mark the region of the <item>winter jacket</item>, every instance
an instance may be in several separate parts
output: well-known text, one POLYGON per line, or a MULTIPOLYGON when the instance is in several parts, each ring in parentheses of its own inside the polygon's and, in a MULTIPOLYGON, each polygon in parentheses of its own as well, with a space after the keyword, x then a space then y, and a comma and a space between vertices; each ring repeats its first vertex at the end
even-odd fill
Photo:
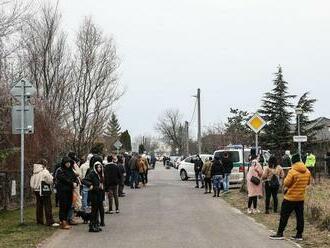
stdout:
POLYGON ((310 153, 307 157, 306 159, 306 163, 305 163, 307 167, 315 167, 316 162, 316 158, 314 154, 310 153))
POLYGON ((35 191, 40 191, 41 186, 41 182, 43 181, 47 184, 52 185, 53 181, 53 177, 49 171, 40 164, 34 164, 33 167, 33 174, 30 180, 30 187, 35 191))
POLYGON ((93 154, 89 154, 87 157, 87 159, 85 163, 80 166, 80 174, 82 179, 85 178, 87 172, 90 167, 90 160, 93 156, 93 154))
POLYGON ((224 169, 222 164, 220 160, 216 159, 215 160, 213 163, 211 171, 211 175, 212 177, 216 175, 224 175, 224 169))
POLYGON ((304 201, 305 197, 305 191, 306 187, 310 184, 310 179, 311 175, 309 171, 306 167, 302 162, 296 162, 289 171, 285 179, 284 180, 284 193, 285 191, 284 198, 289 201, 304 201))
POLYGON ((262 177, 262 179, 266 181, 270 181, 273 176, 274 175, 275 175, 280 179, 284 178, 284 172, 283 168, 279 165, 278 165, 274 168, 265 167, 262 177))
POLYGON ((202 168, 202 172, 205 176, 205 178, 211 178, 212 162, 210 161, 206 161, 208 162, 205 162, 202 168))
POLYGON ((292 164, 291 159, 289 155, 284 155, 282 159, 282 167, 286 168, 291 167, 292 164))
POLYGON ((251 182, 251 178, 254 176, 260 179, 261 179, 262 175, 263 175, 263 171, 262 167, 259 162, 256 159, 251 162, 251 165, 247 174, 246 180, 247 178, 247 183, 248 197, 258 196, 262 196, 263 194, 262 182, 258 185, 255 185, 255 184, 251 182))
POLYGON ((108 192, 110 186, 116 186, 120 184, 122 175, 121 175, 119 167, 114 163, 110 163, 105 166, 104 173, 105 187, 105 191, 108 192))
POLYGON ((97 161, 94 165, 94 167, 86 177, 83 181, 83 184, 89 188, 92 186, 94 187, 89 191, 90 202, 102 202, 104 199, 104 177, 103 166, 101 167, 102 169, 101 173, 98 173, 96 170, 97 161))
POLYGON ((73 183, 78 183, 78 181, 76 175, 73 170, 72 166, 68 168, 63 165, 57 170, 56 176, 57 186, 57 190, 60 192, 66 192, 73 191, 73 183))
POLYGON ((199 158, 197 158, 194 163, 194 169, 195 173, 200 172, 201 172, 203 165, 203 161, 199 158))
POLYGON ((126 176, 126 170, 124 164, 118 164, 119 169, 122 176, 126 176))
POLYGON ((138 165, 138 172, 141 173, 145 173, 147 171, 147 167, 146 164, 147 164, 146 160, 145 160, 141 158, 142 159, 139 159, 137 163, 138 165))
POLYGON ((223 166, 224 170, 224 173, 230 174, 233 168, 233 163, 231 159, 229 158, 223 158, 222 161, 223 166))
POLYGON ((137 158, 133 157, 132 157, 129 162, 130 171, 131 170, 137 170, 137 158))

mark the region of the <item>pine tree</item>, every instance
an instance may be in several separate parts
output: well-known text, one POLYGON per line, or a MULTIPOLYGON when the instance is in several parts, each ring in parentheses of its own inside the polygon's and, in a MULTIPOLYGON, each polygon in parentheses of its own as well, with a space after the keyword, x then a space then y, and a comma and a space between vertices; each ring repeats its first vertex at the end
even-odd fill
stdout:
POLYGON ((130 151, 132 150, 131 141, 131 137, 128 131, 129 130, 124 131, 120 136, 120 142, 123 144, 122 149, 127 150, 125 151, 130 151))
MULTIPOLYGON (((300 98, 296 106, 296 108, 301 108, 302 112, 300 116, 300 121, 301 135, 305 135, 308 136, 308 143, 304 143, 302 144, 302 148, 307 148, 308 144, 310 144, 313 140, 318 130, 319 130, 323 128, 323 126, 315 125, 314 126, 315 122, 314 120, 310 120, 308 115, 314 112, 314 105, 317 100, 312 98, 309 98, 310 93, 306 91, 300 98)), ((296 118, 296 125, 295 129, 297 134, 298 128, 298 123, 296 118)))
POLYGON ((105 135, 109 137, 117 138, 119 137, 121 128, 118 120, 116 115, 113 112, 111 116, 111 117, 107 125, 107 131, 106 129, 105 135))
POLYGON ((290 131, 290 123, 293 113, 290 109, 294 107, 289 101, 296 96, 288 94, 288 83, 283 80, 282 68, 280 66, 277 73, 275 73, 274 85, 275 87, 269 92, 265 93, 263 100, 262 109, 259 111, 263 118, 267 121, 267 125, 264 129, 261 136, 261 145, 265 148, 269 149, 274 152, 278 152, 281 153, 285 150, 289 149, 292 143, 292 135, 290 131))

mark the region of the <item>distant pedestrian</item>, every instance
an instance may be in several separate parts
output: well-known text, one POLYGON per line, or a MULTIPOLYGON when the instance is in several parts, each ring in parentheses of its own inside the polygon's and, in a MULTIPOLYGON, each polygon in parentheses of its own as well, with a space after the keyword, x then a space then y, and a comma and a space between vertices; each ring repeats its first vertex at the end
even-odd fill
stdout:
POLYGON ((149 159, 146 154, 143 154, 142 157, 142 159, 145 165, 144 168, 144 175, 146 185, 148 183, 148 179, 149 165, 150 164, 149 159))
POLYGON ((202 172, 203 162, 198 154, 195 159, 194 164, 195 178, 196 184, 195 188, 199 188, 199 181, 201 181, 201 188, 204 188, 204 182, 202 176, 202 172))
POLYGON ((72 168, 73 164, 71 159, 65 156, 62 160, 61 168, 58 169, 57 174, 57 185, 59 200, 59 207, 60 205, 59 214, 60 224, 62 229, 69 229, 72 227, 68 224, 68 220, 70 212, 72 207, 73 189, 78 185, 78 181, 76 176, 72 168))
POLYGON ((125 161, 124 159, 125 165, 126 176, 125 179, 125 184, 126 186, 130 186, 130 180, 131 172, 130 168, 129 163, 132 157, 133 156, 131 156, 126 152, 124 155, 125 161))
POLYGON ((139 156, 138 159, 138 169, 140 181, 142 182, 143 186, 145 186, 146 182, 146 173, 147 169, 146 166, 146 162, 143 157, 139 156))
POLYGON ((214 159, 211 171, 211 178, 212 176, 214 194, 213 197, 219 197, 220 195, 220 191, 223 186, 222 187, 223 182, 224 170, 222 163, 219 157, 214 157, 214 159))
POLYGON ((312 152, 308 152, 310 153, 307 153, 306 161, 305 164, 307 168, 310 172, 313 178, 315 178, 315 169, 316 161, 316 157, 312 152))
POLYGON ((275 156, 271 156, 269 159, 268 163, 268 167, 266 167, 263 173, 262 178, 265 182, 265 190, 266 194, 265 203, 265 214, 269 214, 270 199, 273 198, 274 205, 273 210, 276 214, 277 213, 278 205, 278 197, 277 197, 280 186, 282 181, 284 177, 284 171, 280 165, 278 165, 277 160, 275 156))
POLYGON ((304 207, 305 193, 306 187, 310 184, 311 178, 311 174, 304 164, 301 162, 299 154, 292 155, 292 161, 293 165, 288 174, 284 180, 284 199, 282 203, 279 226, 276 234, 270 236, 270 239, 282 240, 284 238, 283 234, 287 224, 289 218, 292 212, 295 211, 296 219, 296 235, 291 238, 299 241, 303 239, 302 235, 304 230, 304 207))
POLYGON ((134 187, 135 189, 139 188, 139 179, 138 162, 138 155, 136 154, 134 154, 130 160, 129 162, 130 172, 131 170, 130 182, 130 186, 133 190, 134 187))
POLYGON ((210 193, 211 193, 212 189, 211 185, 211 181, 212 161, 212 157, 209 157, 205 162, 202 168, 202 174, 204 175, 205 193, 205 194, 210 193))
POLYGON ((288 150, 286 150, 284 156, 282 158, 282 166, 283 168, 287 168, 291 167, 292 164, 290 151, 288 150))
POLYGON ((228 152, 224 152, 223 159, 222 157, 222 162, 224 169, 224 177, 223 181, 224 193, 228 193, 229 191, 229 186, 230 182, 229 181, 230 175, 232 171, 233 167, 233 162, 228 152))
POLYGON ((88 187, 90 191, 89 194, 92 209, 91 214, 92 215, 89 227, 89 232, 97 232, 102 231, 98 224, 98 217, 100 214, 100 226, 105 226, 104 217, 104 209, 103 205, 104 197, 104 178, 103 167, 101 159, 99 160, 94 160, 93 166, 93 170, 88 173, 84 180, 84 185, 88 187))
POLYGON ((122 179, 120 170, 118 166, 115 162, 117 160, 116 156, 110 154, 107 158, 108 163, 105 167, 104 173, 105 175, 105 190, 108 194, 109 204, 109 210, 105 213, 108 214, 112 214, 114 213, 113 208, 113 200, 115 203, 116 213, 119 213, 119 206, 118 191, 118 187, 121 182, 122 179))
POLYGON ((126 172, 124 162, 125 164, 125 159, 122 155, 118 156, 118 161, 117 163, 121 174, 121 178, 119 186, 118 193, 119 197, 123 197, 125 196, 124 189, 126 177, 126 172))
POLYGON ((261 179, 263 172, 263 171, 262 167, 258 161, 258 158, 255 152, 255 150, 251 150, 251 164, 249 170, 247 174, 247 180, 248 200, 248 208, 247 212, 250 214, 253 213, 257 213, 261 212, 257 209, 257 205, 258 197, 263 195, 263 192, 261 179), (252 207, 252 203, 253 205, 253 210, 252 207))
POLYGON ((36 216, 37 224, 44 224, 44 220, 43 216, 45 211, 46 225, 56 227, 60 226, 54 222, 52 211, 51 196, 51 186, 53 183, 53 177, 47 169, 48 162, 44 159, 40 159, 37 163, 33 165, 33 174, 30 180, 30 185, 36 197, 36 216))

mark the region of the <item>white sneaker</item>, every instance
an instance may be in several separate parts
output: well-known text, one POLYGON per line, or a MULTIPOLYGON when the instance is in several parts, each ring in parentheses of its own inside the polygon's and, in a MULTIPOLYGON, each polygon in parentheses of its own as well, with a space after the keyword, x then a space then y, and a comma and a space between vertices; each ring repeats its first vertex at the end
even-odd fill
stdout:
POLYGON ((252 210, 250 209, 248 209, 247 212, 248 214, 252 214, 252 210))
POLYGON ((112 210, 111 209, 110 214, 114 214, 114 211, 112 210))
POLYGON ((54 227, 58 227, 61 226, 57 223, 54 223, 50 226, 54 227))
POLYGON ((119 213, 121 212, 118 210, 116 210, 117 215, 119 213))
POLYGON ((255 214, 260 213, 260 210, 258 209, 253 209, 253 213, 255 214))

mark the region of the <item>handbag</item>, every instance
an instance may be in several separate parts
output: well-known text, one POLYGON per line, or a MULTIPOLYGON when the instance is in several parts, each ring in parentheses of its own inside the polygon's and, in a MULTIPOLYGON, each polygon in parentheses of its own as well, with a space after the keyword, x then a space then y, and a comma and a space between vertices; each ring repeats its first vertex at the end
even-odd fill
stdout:
POLYGON ((44 181, 41 181, 41 183, 40 196, 50 196, 51 194, 51 186, 44 181))
POLYGON ((258 177, 254 176, 252 176, 250 180, 252 183, 258 186, 259 185, 261 181, 258 177))

